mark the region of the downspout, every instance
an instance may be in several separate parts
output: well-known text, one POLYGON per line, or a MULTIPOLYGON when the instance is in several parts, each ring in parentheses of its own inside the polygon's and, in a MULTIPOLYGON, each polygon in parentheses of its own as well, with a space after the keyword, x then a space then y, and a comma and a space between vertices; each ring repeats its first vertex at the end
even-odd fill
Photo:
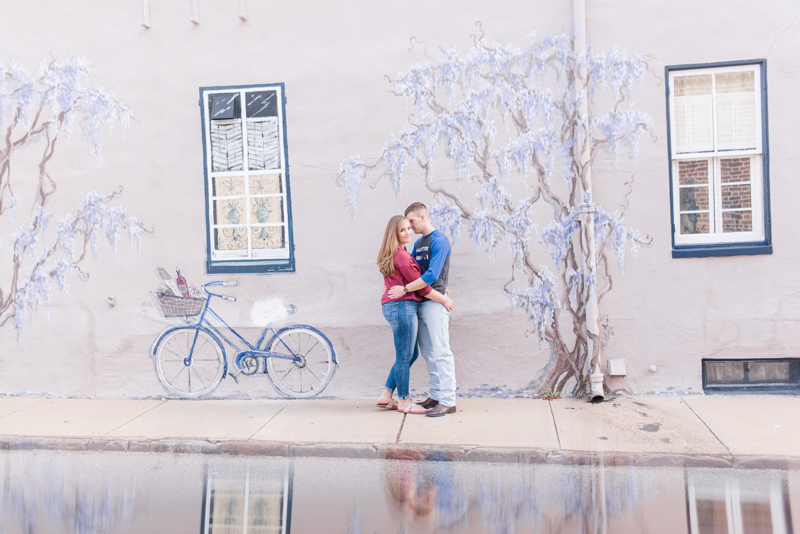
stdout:
MULTIPOLYGON (((592 370, 590 377, 590 394, 592 402, 601 402, 604 398, 604 377, 601 366, 601 350, 598 305, 596 289, 597 279, 597 263, 595 243, 595 206, 592 189, 591 148, 591 139, 589 133, 588 93, 584 76, 577 69, 575 83, 576 97, 579 103, 579 123, 577 144, 575 148, 581 170, 581 178, 584 191, 584 202, 579 205, 586 244, 586 256, 584 260, 585 275, 591 279, 594 288, 587 293, 585 303, 587 338, 587 348, 592 356, 589 364, 592 370)), ((586 58, 586 29, 585 0, 573 0, 574 51, 576 58, 586 58)))

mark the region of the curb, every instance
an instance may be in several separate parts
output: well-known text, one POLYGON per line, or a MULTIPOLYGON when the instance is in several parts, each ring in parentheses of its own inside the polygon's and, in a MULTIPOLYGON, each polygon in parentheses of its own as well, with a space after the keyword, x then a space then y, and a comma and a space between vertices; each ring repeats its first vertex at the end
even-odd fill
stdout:
POLYGON ((332 443, 298 444, 278 442, 187 440, 108 440, 100 439, 0 437, 0 451, 49 450, 80 452, 127 452, 251 456, 411 460, 418 461, 433 459, 465 462, 625 467, 677 467, 800 470, 800 457, 770 456, 727 456, 723 457, 685 454, 565 451, 517 448, 390 444, 332 443))

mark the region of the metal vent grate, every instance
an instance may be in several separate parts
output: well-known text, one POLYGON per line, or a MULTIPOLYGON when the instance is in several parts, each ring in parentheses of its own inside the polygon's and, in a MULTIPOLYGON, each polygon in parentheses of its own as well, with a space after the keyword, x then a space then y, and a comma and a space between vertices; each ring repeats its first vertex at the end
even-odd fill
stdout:
POLYGON ((798 358, 785 358, 783 359, 760 359, 742 360, 720 359, 702 359, 703 390, 707 393, 739 392, 762 393, 800 393, 800 377, 798 371, 798 358))

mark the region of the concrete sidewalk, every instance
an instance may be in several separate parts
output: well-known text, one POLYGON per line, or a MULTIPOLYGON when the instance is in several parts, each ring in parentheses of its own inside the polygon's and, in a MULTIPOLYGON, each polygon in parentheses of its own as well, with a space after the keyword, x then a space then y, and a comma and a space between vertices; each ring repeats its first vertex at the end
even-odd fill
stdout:
POLYGON ((596 462, 653 465, 678 465, 800 467, 800 400, 793 396, 737 396, 637 397, 618 397, 600 404, 592 404, 583 399, 459 399, 458 413, 438 418, 404 414, 375 407, 374 400, 125 400, 59 399, 39 397, 0 397, 0 449, 34 449, 107 450, 361 457, 423 458, 433 449, 447 452, 456 460, 589 463, 596 462))

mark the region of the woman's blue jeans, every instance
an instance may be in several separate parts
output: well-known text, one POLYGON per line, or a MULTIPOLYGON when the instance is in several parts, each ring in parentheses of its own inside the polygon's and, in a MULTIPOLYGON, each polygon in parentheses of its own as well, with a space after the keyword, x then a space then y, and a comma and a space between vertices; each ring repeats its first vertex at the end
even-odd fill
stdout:
POLYGON ((384 388, 392 393, 396 388, 398 399, 409 399, 409 384, 410 368, 418 356, 417 340, 418 324, 418 313, 419 303, 414 300, 402 300, 383 304, 382 307, 384 316, 391 326, 393 331, 396 354, 396 360, 390 372, 384 388))

